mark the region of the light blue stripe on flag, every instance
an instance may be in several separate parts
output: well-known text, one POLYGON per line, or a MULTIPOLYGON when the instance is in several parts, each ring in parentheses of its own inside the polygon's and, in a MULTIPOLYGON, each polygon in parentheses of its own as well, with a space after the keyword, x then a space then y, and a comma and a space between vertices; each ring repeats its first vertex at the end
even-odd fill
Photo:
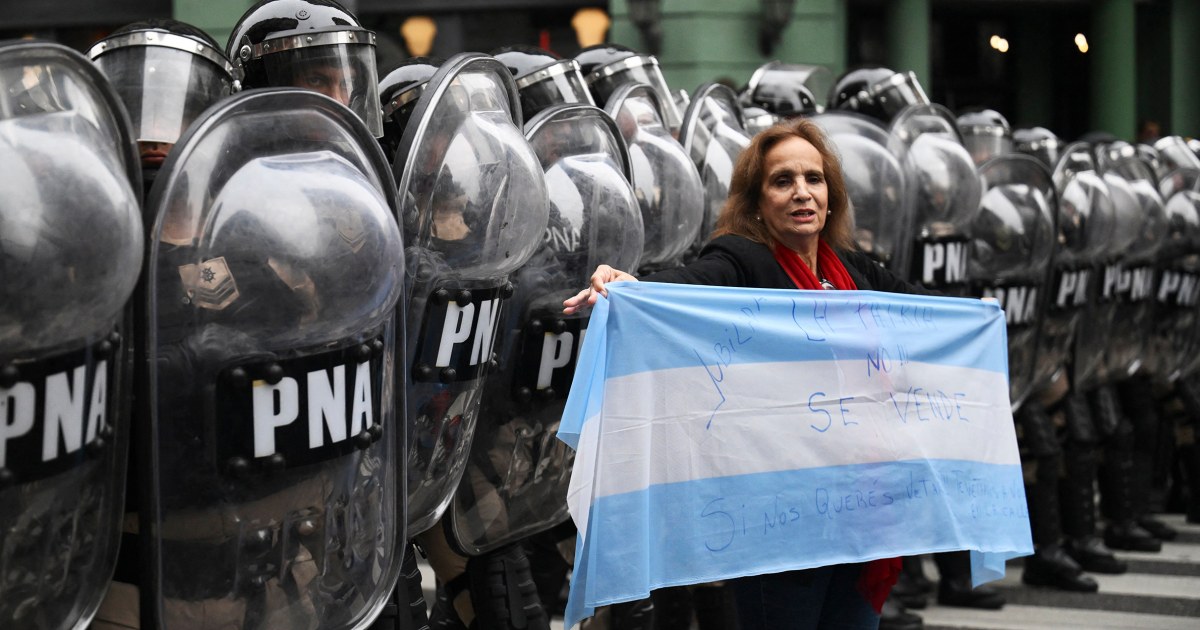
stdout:
POLYGON ((596 606, 643 598, 654 588, 849 562, 958 549, 972 549, 977 583, 1000 576, 1004 559, 1033 552, 1008 397, 1005 322, 998 306, 974 300, 860 292, 812 292, 741 289, 619 282, 595 308, 558 435, 578 451, 568 501, 580 532, 567 619, 570 628, 596 606))

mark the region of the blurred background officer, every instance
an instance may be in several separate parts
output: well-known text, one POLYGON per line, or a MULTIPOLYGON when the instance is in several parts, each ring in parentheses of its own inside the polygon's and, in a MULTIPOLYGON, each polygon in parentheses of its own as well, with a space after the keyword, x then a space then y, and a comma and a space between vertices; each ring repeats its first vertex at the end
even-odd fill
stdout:
POLYGON ((186 23, 168 19, 151 19, 126 25, 92 46, 87 55, 107 77, 120 96, 130 116, 142 163, 144 188, 147 194, 169 150, 200 113, 233 91, 233 68, 215 40, 202 30, 186 23))

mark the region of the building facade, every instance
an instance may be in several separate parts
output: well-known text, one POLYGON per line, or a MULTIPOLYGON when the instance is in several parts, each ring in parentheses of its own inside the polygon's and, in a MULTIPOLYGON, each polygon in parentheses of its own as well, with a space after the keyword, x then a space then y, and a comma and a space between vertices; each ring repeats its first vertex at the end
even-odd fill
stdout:
MULTIPOLYGON (((833 77, 854 66, 876 64, 916 72, 933 100, 957 111, 988 106, 1003 113, 1014 126, 1046 126, 1068 140, 1093 130, 1134 140, 1140 120, 1155 120, 1165 133, 1200 137, 1200 76, 1192 67, 1200 58, 1200 3, 1196 0, 351 0, 343 3, 379 34, 379 61, 383 72, 414 52, 402 32, 410 17, 424 16, 431 41, 424 53, 444 57, 463 50, 488 52, 511 43, 539 46, 572 56, 586 43, 578 15, 587 9, 589 29, 601 28, 600 38, 657 53, 670 85, 690 91, 705 81, 720 80, 736 86, 744 85, 756 67, 772 59, 827 67, 833 77)), ((54 39, 81 50, 119 25, 145 17, 172 17, 197 25, 223 42, 252 0, 45 0, 35 3, 10 0, 0 37, 39 36, 54 39)))

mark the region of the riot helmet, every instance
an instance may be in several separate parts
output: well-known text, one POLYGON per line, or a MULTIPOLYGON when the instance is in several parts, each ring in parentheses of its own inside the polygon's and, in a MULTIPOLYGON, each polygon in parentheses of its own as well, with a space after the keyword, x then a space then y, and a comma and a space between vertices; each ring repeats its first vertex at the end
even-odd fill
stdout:
POLYGON ((780 119, 777 115, 758 106, 747 106, 743 108, 743 112, 746 122, 746 130, 752 137, 758 133, 778 123, 780 119))
POLYGON ((971 155, 977 166, 996 156, 1008 154, 1013 151, 1013 136, 1008 122, 1002 114, 990 109, 960 114, 956 122, 963 139, 963 143, 971 155))
POLYGON ((1014 131, 1012 137, 1014 148, 1017 152, 1031 155, 1042 161, 1047 167, 1052 168, 1058 163, 1062 149, 1062 141, 1051 131, 1043 127, 1033 127, 1031 128, 1021 128, 1014 131))
POLYGON ((148 187, 170 148, 201 112, 233 91, 232 66, 215 40, 198 28, 176 20, 149 20, 126 25, 92 46, 87 55, 107 77, 120 96, 130 116, 142 161, 145 182, 148 187))
POLYGON ((906 106, 912 105, 929 104, 929 100, 914 72, 896 72, 886 67, 872 67, 852 70, 844 74, 836 81, 829 94, 828 109, 847 109, 871 116, 887 122, 906 106))
POLYGON ((759 67, 752 75, 747 86, 741 96, 743 104, 757 106, 776 115, 785 117, 818 114, 823 107, 817 103, 815 94, 827 92, 830 80, 828 70, 823 67, 797 64, 786 64, 776 60, 759 67))
POLYGON ((513 74, 520 96, 522 111, 526 122, 539 112, 554 104, 567 103, 595 104, 581 73, 579 62, 573 59, 563 59, 554 53, 535 47, 518 45, 503 48, 493 51, 493 56, 506 65, 513 74))
POLYGON ((235 76, 244 88, 294 86, 323 93, 353 110, 377 138, 383 134, 377 89, 378 83, 375 55, 375 34, 363 28, 355 16, 333 0, 262 0, 246 11, 234 28, 225 52, 234 65, 235 76))
POLYGON ((575 60, 580 64, 581 70, 598 106, 606 107, 609 99, 619 87, 632 83, 642 83, 650 85, 657 93, 667 127, 675 134, 682 124, 682 116, 663 75, 656 56, 646 54, 640 54, 629 48, 617 44, 607 43, 586 48, 576 55, 575 60))
POLYGON ((418 101, 430 79, 445 60, 435 57, 415 57, 407 60, 387 74, 380 82, 378 89, 382 107, 383 136, 382 141, 389 159, 394 157, 404 130, 418 101))

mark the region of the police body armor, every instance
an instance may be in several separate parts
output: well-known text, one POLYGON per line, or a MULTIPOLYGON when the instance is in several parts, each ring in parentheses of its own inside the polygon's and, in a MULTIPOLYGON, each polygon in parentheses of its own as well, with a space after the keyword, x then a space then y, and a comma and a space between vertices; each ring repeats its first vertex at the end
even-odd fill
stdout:
POLYGON ((1098 331, 1107 330, 1111 322, 1112 310, 1100 308, 1095 299, 1103 269, 1101 263, 1110 255, 1109 248, 1114 236, 1115 222, 1113 202, 1108 187, 1097 172, 1087 144, 1077 143, 1066 147, 1054 168, 1054 180, 1058 198, 1057 246, 1041 329, 1034 386, 1045 386, 1060 376, 1068 375, 1077 392, 1091 389, 1098 362, 1103 357, 1103 344, 1097 342, 1098 331), (1069 366, 1069 375, 1060 372, 1069 366))
POLYGON ((178 143, 160 173, 147 206, 155 213, 149 264, 151 450, 142 468, 153 498, 142 510, 142 532, 154 572, 140 597, 151 597, 156 628, 362 628, 378 614, 399 574, 404 523, 400 479, 404 433, 396 426, 394 382, 403 378, 403 366, 394 366, 394 317, 404 271, 400 234, 394 220, 395 193, 383 154, 366 126, 348 109, 317 93, 292 88, 247 91, 209 110, 178 143))
POLYGON ((1162 173, 1159 180, 1159 190, 1165 201, 1167 234, 1159 253, 1159 281, 1155 295, 1156 308, 1155 325, 1149 355, 1155 363, 1153 371, 1161 379, 1172 382, 1194 371, 1200 335, 1200 318, 1197 313, 1200 302, 1200 161, 1177 135, 1161 139, 1155 146, 1159 154, 1162 173))
POLYGON ((982 186, 971 157, 964 147, 953 117, 942 106, 914 104, 903 109, 891 122, 889 147, 902 163, 912 182, 915 208, 909 258, 909 273, 903 274, 911 281, 953 296, 969 295, 969 266, 971 227, 980 210, 982 186))
POLYGON ((614 121, 600 109, 576 103, 548 108, 526 124, 526 134, 544 169, 550 201, 549 221, 540 250, 512 277, 514 293, 500 322, 499 367, 486 383, 471 460, 452 505, 450 525, 456 545, 467 554, 475 557, 552 527, 568 518, 566 496, 574 453, 555 437, 589 320, 586 314, 562 315, 562 302, 585 284, 598 263, 612 264, 618 268, 635 268, 642 251, 641 215, 629 178, 627 153, 614 121))
POLYGON ((1010 401, 1015 411, 1032 392, 1035 384, 1035 365, 1039 327, 1044 305, 1045 291, 1056 240, 1057 197, 1050 172, 1042 163, 1030 156, 1009 153, 992 157, 979 166, 979 173, 985 190, 978 213, 970 226, 971 242, 970 275, 976 296, 995 298, 1004 310, 1007 328, 1010 401))
POLYGON ((505 305, 514 293, 509 277, 527 261, 543 242, 547 219, 546 185, 539 162, 520 130, 521 111, 513 76, 502 63, 483 54, 464 53, 445 61, 430 78, 406 124, 392 168, 401 194, 401 221, 406 239, 407 345, 407 429, 409 433, 408 486, 409 536, 420 533, 436 523, 452 498, 468 461, 486 377, 496 365, 497 339, 505 305))
POLYGON ((1114 305, 1114 316, 1100 375, 1104 382, 1115 382, 1134 375, 1142 369, 1154 320, 1155 295, 1158 277, 1156 272, 1157 252, 1166 235, 1167 225, 1163 201, 1149 168, 1139 160, 1133 147, 1126 143, 1117 142, 1096 149, 1098 166, 1109 184, 1118 216, 1117 234, 1125 236, 1125 242, 1114 249, 1121 257, 1105 266, 1100 288, 1100 302, 1114 305))
POLYGON ((848 194, 854 209, 854 239, 861 250, 880 264, 901 276, 906 275, 909 267, 910 244, 915 204, 909 177, 899 158, 888 150, 889 133, 874 119, 848 111, 828 111, 812 118, 819 124, 836 147, 840 157, 848 194))
POLYGON ((140 176, 127 117, 104 76, 82 56, 62 46, 41 42, 12 42, 0 48, 0 191, 0 627, 42 630, 86 627, 96 612, 113 573, 121 527, 129 427, 130 324, 127 303, 136 285, 142 259, 142 227, 139 208, 140 176))
POLYGON ((605 110, 616 122, 629 151, 633 186, 641 211, 645 237, 639 272, 643 274, 679 265, 688 248, 699 236, 699 231, 704 218, 704 187, 697 170, 681 145, 671 135, 666 125, 659 97, 650 86, 642 84, 623 85, 608 99, 605 110))
POLYGON ((704 217, 696 240, 691 249, 691 255, 697 255, 704 244, 709 240, 728 195, 733 175, 733 169, 739 155, 751 140, 746 131, 743 113, 732 90, 719 84, 707 83, 698 88, 684 114, 680 137, 684 150, 691 158, 701 176, 704 188, 704 217))

